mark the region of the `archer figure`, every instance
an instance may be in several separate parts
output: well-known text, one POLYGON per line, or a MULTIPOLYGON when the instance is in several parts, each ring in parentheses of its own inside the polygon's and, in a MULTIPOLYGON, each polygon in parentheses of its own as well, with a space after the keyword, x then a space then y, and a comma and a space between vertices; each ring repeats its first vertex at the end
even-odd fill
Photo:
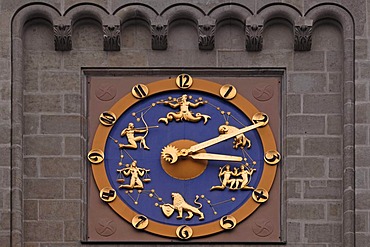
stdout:
POLYGON ((195 108, 199 106, 207 103, 207 101, 199 101, 195 103, 188 101, 188 96, 185 94, 183 95, 173 102, 167 101, 163 102, 164 105, 168 105, 173 108, 180 108, 180 112, 169 112, 165 118, 161 118, 157 121, 159 122, 163 122, 167 125, 170 120, 171 122, 174 118, 176 122, 181 120, 193 122, 198 122, 203 119, 205 125, 209 119, 212 117, 200 113, 196 113, 194 117, 193 113, 189 110, 189 107, 195 108))
POLYGON ((136 142, 140 142, 140 147, 142 147, 147 150, 151 149, 146 145, 146 143, 145 139, 146 135, 142 136, 135 136, 135 133, 146 133, 147 135, 148 129, 148 128, 143 129, 135 128, 134 124, 133 123, 129 123, 127 128, 123 129, 122 133, 121 131, 121 137, 126 136, 128 141, 128 144, 119 144, 120 149, 124 148, 137 149, 137 147, 138 147, 136 142))

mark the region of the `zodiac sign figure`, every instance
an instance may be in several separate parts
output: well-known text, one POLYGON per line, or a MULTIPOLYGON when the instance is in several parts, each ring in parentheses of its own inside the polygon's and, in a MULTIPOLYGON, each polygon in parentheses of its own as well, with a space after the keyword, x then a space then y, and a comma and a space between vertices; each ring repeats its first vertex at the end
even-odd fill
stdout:
POLYGON ((169 112, 165 118, 161 118, 157 121, 159 122, 163 122, 167 125, 170 120, 171 122, 174 118, 176 122, 177 121, 183 121, 198 122, 203 119, 205 125, 209 119, 212 117, 200 113, 196 113, 194 117, 193 112, 189 110, 189 107, 195 108, 199 106, 207 103, 207 101, 198 101, 197 103, 193 103, 189 101, 188 100, 188 96, 185 94, 180 97, 172 102, 168 101, 164 101, 163 103, 164 105, 168 105, 173 108, 176 109, 176 108, 180 108, 180 112, 169 112))
MULTIPOLYGON (((131 184, 121 185, 118 187, 120 188, 133 189, 142 189, 144 188, 143 181, 141 181, 140 177, 142 177, 150 171, 149 169, 138 168, 137 165, 137 161, 134 161, 130 164, 132 165, 126 164, 126 167, 122 169, 117 169, 117 172, 122 173, 126 177, 131 176, 130 183, 131 184)), ((144 182, 148 182, 151 180, 144 180, 144 182)))
MULTIPOLYGON (((244 148, 246 145, 248 149, 249 148, 251 147, 251 142, 243 133, 238 135, 234 138, 233 147, 234 149, 238 149, 239 147, 244 148)), ((225 124, 227 125, 221 125, 218 130, 220 134, 227 134, 232 133, 239 130, 238 128, 225 124)))
POLYGON ((123 129, 121 133, 121 137, 126 136, 129 144, 119 144, 120 149, 124 148, 137 149, 137 147, 138 147, 136 142, 140 142, 140 147, 142 147, 147 150, 151 149, 146 145, 146 143, 145 138, 148 132, 148 127, 144 129, 140 128, 135 128, 134 124, 133 123, 129 123, 127 128, 123 129), (135 133, 147 133, 143 136, 135 136, 135 133))
POLYGON ((256 170, 255 168, 250 168, 248 164, 248 163, 244 165, 243 163, 240 167, 240 171, 239 168, 234 167, 233 171, 230 170, 230 165, 225 165, 224 167, 220 167, 219 177, 221 182, 221 185, 217 186, 212 186, 210 190, 223 190, 227 187, 231 190, 238 190, 255 189, 252 187, 247 185, 250 183, 252 175, 256 170))
POLYGON ((172 193, 171 195, 173 199, 173 204, 169 204, 167 203, 159 206, 163 209, 162 210, 166 217, 170 217, 176 209, 178 213, 177 219, 182 219, 183 213, 184 212, 185 212, 189 215, 184 219, 189 220, 193 217, 194 213, 195 214, 199 216, 199 220, 204 220, 204 215, 200 210, 202 207, 202 203, 198 202, 199 196, 197 195, 194 201, 194 203, 199 205, 199 207, 196 207, 191 205, 187 203, 181 194, 177 193, 172 193))

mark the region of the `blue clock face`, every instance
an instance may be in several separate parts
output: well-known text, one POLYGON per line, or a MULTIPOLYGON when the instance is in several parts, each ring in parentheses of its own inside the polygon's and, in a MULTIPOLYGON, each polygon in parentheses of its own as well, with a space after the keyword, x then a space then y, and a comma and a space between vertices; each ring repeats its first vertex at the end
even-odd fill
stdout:
POLYGON ((267 125, 268 117, 259 111, 241 96, 235 102, 227 97, 236 88, 230 87, 219 93, 215 93, 215 83, 203 82, 189 89, 163 85, 171 85, 172 81, 164 81, 148 88, 155 92, 149 93, 141 87, 133 87, 133 95, 141 99, 135 99, 130 95, 123 98, 108 112, 109 118, 98 127, 93 144, 94 151, 100 158, 93 167, 94 178, 100 191, 101 199, 107 202, 120 215, 138 229, 144 229, 150 232, 165 236, 174 237, 190 236, 189 232, 195 229, 194 236, 204 236, 227 229, 229 221, 232 227, 256 210, 260 203, 268 200, 268 191, 272 184, 276 169, 273 165, 279 159, 273 139, 266 141, 266 136, 271 135, 271 131, 267 125), (191 228, 185 230, 184 226, 191 228))
MULTIPOLYGON (((197 225, 219 220, 222 216, 230 214, 246 202, 251 196, 254 188, 258 185, 263 169, 263 149, 260 138, 255 129, 245 134, 251 146, 233 148, 234 137, 204 149, 208 153, 237 156, 243 159, 239 161, 199 160, 200 166, 205 166, 203 171, 192 176, 183 178, 165 170, 161 163, 168 162, 163 159, 162 150, 172 144, 184 140, 200 143, 220 135, 219 128, 224 125, 241 128, 252 124, 251 120, 242 112, 232 104, 217 97, 203 92, 178 90, 157 94, 146 98, 131 106, 117 121, 109 134, 110 138, 106 143, 105 152, 106 171, 111 185, 117 192, 117 196, 134 211, 160 223, 176 225, 197 225), (194 116, 198 113, 210 116, 205 124, 202 118, 196 122, 187 121, 183 119, 170 121, 167 124, 158 120, 171 112, 177 113, 180 109, 174 109, 162 103, 169 99, 176 104, 184 94, 188 96, 187 102, 208 102, 192 110, 194 116), (179 193, 188 204, 198 207, 202 206, 200 210, 204 215, 204 219, 199 221, 199 216, 194 216, 190 219, 186 219, 187 213, 180 219, 176 217, 177 211, 167 218, 160 206, 173 204, 172 193, 179 193), (127 135, 121 136, 122 131, 128 127, 131 122, 136 130, 145 130, 145 132, 134 132, 135 137, 143 137, 137 144, 137 148, 119 148, 119 144, 124 145, 129 141, 127 135), (240 189, 244 179, 240 173, 242 169, 254 172, 248 178, 248 185, 250 189, 240 189), (130 173, 131 164, 136 161, 136 169, 143 171, 142 176, 137 176, 130 173), (210 189, 215 186, 221 186, 224 179, 229 181, 225 188, 210 189), (229 177, 219 174, 228 170, 232 173, 229 177), (146 149, 142 143, 140 148, 141 140, 145 140, 146 149), (198 204, 194 203, 195 197, 199 197, 198 204), (146 131, 145 123, 152 127, 146 131), (143 181, 135 184, 132 179, 143 181), (134 183, 134 187, 129 187, 130 183, 134 183), (122 173, 126 170, 126 175, 122 173)), ((178 162, 168 164, 175 170, 178 162)), ((185 159, 190 159, 195 162, 191 157, 180 157, 179 162, 185 159)), ((187 169, 194 169, 190 163, 187 169)))

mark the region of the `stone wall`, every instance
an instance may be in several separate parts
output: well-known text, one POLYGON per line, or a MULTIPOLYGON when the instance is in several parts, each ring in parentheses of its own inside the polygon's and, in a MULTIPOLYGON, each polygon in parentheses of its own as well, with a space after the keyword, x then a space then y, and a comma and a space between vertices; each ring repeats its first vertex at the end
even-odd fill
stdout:
POLYGON ((189 68, 226 69, 236 68, 254 73, 277 69, 284 71, 282 104, 283 148, 284 159, 282 163, 283 181, 283 240, 290 246, 363 246, 370 241, 369 211, 370 185, 369 161, 366 157, 370 150, 370 106, 368 37, 369 31, 369 7, 367 1, 337 1, 323 4, 319 1, 237 1, 231 3, 222 1, 145 1, 140 4, 122 5, 121 1, 21 1, 1 0, 0 52, 0 138, 0 246, 80 246, 86 238, 85 216, 86 170, 86 75, 100 68, 103 74, 109 69, 185 69, 189 68), (214 32, 204 34, 203 25, 209 25, 214 32), (113 27, 114 34, 108 33, 107 27, 113 27), (247 41, 251 39, 257 40, 253 46, 247 41), (202 35, 208 37, 207 42, 201 40, 202 35))

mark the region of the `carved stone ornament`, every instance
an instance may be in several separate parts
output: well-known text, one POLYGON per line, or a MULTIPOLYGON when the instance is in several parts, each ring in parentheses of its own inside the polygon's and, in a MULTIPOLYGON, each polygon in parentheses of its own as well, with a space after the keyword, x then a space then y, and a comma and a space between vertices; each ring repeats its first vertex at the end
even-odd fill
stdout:
POLYGON ((198 28, 199 35, 198 39, 199 49, 204 50, 213 50, 215 43, 215 36, 214 38, 215 30, 216 25, 199 25, 198 28))
POLYGON ((152 44, 152 49, 155 50, 166 50, 167 48, 167 41, 168 27, 167 25, 159 24, 157 25, 151 25, 152 44))
POLYGON ((245 33, 246 35, 246 50, 249 51, 260 51, 262 50, 263 42, 263 38, 262 34, 263 30, 263 25, 260 25, 255 24, 251 25, 246 25, 245 33))
POLYGON ((69 25, 54 25, 54 38, 55 50, 58 51, 70 51, 72 48, 72 40, 71 33, 72 35, 71 26, 69 25))
POLYGON ((120 26, 118 25, 103 25, 104 49, 106 51, 119 51, 120 49, 120 26))
POLYGON ((309 51, 311 50, 312 40, 312 26, 302 25, 300 26, 295 26, 294 31, 294 50, 297 51, 309 51))

